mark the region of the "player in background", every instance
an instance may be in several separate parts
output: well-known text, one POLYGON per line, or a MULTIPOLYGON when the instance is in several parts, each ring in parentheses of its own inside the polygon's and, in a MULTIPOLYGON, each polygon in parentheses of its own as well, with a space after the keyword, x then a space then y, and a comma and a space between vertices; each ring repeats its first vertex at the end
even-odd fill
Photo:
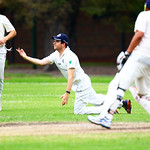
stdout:
POLYGON ((69 43, 69 39, 67 35, 62 33, 61 33, 56 36, 51 37, 55 40, 54 41, 53 43, 55 52, 54 52, 48 56, 42 59, 33 58, 28 56, 27 56, 23 49, 18 48, 17 50, 22 57, 26 60, 37 65, 42 65, 51 64, 55 63, 58 68, 64 77, 68 80, 67 85, 65 92, 60 98, 61 100, 62 98, 62 106, 66 105, 68 102, 69 96, 71 89, 75 92, 74 113, 75 114, 100 114, 102 105, 106 98, 106 96, 102 94, 97 94, 93 88, 92 88, 90 79, 88 75, 84 73, 84 72, 80 65, 79 60, 76 54, 71 51, 68 45, 69 43), (96 106, 87 106, 88 103, 95 105, 96 106))
POLYGON ((98 124, 104 127, 109 128, 111 127, 113 117, 115 110, 119 107, 120 103, 122 100, 125 92, 128 88, 131 92, 131 93, 137 102, 150 114, 150 43, 149 45, 150 37, 150 0, 147 0, 145 4, 145 11, 142 11, 138 16, 135 23, 135 27, 134 29, 135 33, 130 43, 128 48, 125 53, 124 57, 122 59, 123 64, 126 60, 126 62, 121 70, 119 74, 119 79, 117 91, 116 95, 114 100, 115 100, 114 104, 112 104, 108 110, 107 114, 102 118, 99 116, 94 117, 92 116, 88 116, 88 120, 93 123, 98 124), (135 88, 131 86, 134 81, 135 81, 136 88, 135 88))
MULTIPOLYGON (((119 73, 123 66, 126 60, 126 57, 124 52, 123 51, 118 55, 117 60, 117 67, 118 71, 113 79, 109 84, 107 92, 104 103, 103 104, 101 108, 101 111, 100 115, 99 115, 96 117, 94 118, 104 118, 106 114, 107 114, 110 107, 115 101, 115 99, 117 92, 118 85, 120 77, 119 73)), ((118 107, 119 109, 123 107, 126 111, 127 113, 131 113, 131 108, 132 108, 131 104, 131 100, 122 100, 119 105, 118 107)), ((90 119, 93 119, 93 116, 88 116, 88 120, 90 121, 90 119)))
POLYGON ((6 16, 0 14, 0 111, 2 110, 1 101, 1 97, 3 88, 4 74, 5 63, 7 50, 8 50, 8 51, 12 49, 8 49, 5 46, 6 42, 16 36, 16 31, 12 24, 11 23, 6 16), (5 30, 8 34, 6 36, 5 34, 5 30))

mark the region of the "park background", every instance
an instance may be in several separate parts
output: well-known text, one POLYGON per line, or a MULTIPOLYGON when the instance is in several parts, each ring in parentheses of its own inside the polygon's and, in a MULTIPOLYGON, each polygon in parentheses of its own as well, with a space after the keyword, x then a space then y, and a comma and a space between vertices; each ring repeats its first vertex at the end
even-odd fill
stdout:
POLYGON ((4 87, 2 97, 2 110, 0 113, 0 150, 4 150, 8 149, 15 150, 58 150, 82 150, 101 150, 125 150, 129 149, 134 150, 149 150, 150 140, 150 116, 138 103, 134 101, 129 91, 127 91, 124 98, 132 100, 132 114, 127 114, 124 109, 118 110, 120 114, 114 115, 113 123, 110 131, 99 126, 95 126, 87 121, 87 115, 74 115, 73 111, 75 94, 71 91, 68 104, 64 107, 61 106, 61 100, 59 100, 60 95, 64 94, 66 86, 66 80, 61 76, 55 76, 61 73, 54 67, 46 66, 41 68, 37 66, 29 64, 19 56, 15 49, 19 47, 24 48, 28 55, 35 57, 42 58, 53 52, 52 36, 62 32, 66 33, 70 38, 70 47, 78 56, 82 66, 86 73, 90 76, 93 87, 97 93, 106 94, 108 86, 117 70, 116 67, 116 58, 121 50, 125 51, 133 35, 134 22, 138 14, 144 7, 144 0, 80 0, 0 0, 0 12, 8 17, 17 30, 17 36, 7 43, 7 48, 12 47, 14 51, 8 52, 5 73, 4 87))
MULTIPOLYGON (((125 51, 128 46, 131 39, 134 33, 134 23, 138 14, 144 7, 144 0, 133 0, 135 1, 127 0, 61 0, 4 0, 0 0, 0 12, 8 17, 12 23, 15 27, 17 32, 17 36, 13 39, 7 43, 7 47, 12 47, 14 51, 7 53, 7 61, 9 65, 14 64, 28 64, 17 53, 15 49, 19 47, 23 48, 27 53, 30 56, 42 58, 48 55, 53 52, 53 42, 51 38, 53 35, 57 35, 59 33, 65 33, 69 36, 70 40, 70 48, 77 54, 79 58, 81 63, 85 63, 104 64, 116 64, 116 58, 120 51, 125 51)), ((43 70, 52 70, 56 68, 54 65, 52 66, 45 66, 43 70)), ((38 67, 33 64, 33 68, 35 69, 38 67)))

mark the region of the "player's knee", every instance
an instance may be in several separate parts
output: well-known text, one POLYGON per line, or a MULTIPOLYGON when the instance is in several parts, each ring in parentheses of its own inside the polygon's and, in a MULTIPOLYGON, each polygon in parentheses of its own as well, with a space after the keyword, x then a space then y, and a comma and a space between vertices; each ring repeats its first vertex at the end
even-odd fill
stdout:
POLYGON ((83 109, 74 109, 74 114, 82 114, 80 115, 85 114, 83 109))

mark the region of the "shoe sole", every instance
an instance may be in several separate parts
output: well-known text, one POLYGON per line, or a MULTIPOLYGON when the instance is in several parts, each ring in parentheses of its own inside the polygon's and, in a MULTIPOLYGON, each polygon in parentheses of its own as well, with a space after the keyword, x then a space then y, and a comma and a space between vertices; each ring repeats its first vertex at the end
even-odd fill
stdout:
POLYGON ((109 129, 111 128, 109 127, 108 127, 102 124, 100 124, 101 126, 106 128, 109 129))
POLYGON ((89 119, 87 117, 88 121, 89 121, 94 124, 99 125, 101 125, 100 122, 93 122, 89 119))
POLYGON ((111 128, 104 125, 99 122, 93 122, 87 118, 89 122, 90 121, 92 124, 99 125, 105 128, 109 129, 111 128))

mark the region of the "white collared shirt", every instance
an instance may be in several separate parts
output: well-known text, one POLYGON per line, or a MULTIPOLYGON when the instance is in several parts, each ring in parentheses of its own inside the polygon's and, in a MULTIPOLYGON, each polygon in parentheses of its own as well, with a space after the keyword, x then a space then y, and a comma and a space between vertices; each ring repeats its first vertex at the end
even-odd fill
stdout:
MULTIPOLYGON (((59 52, 57 50, 51 54, 46 58, 48 58, 50 62, 55 63, 58 68, 64 77, 68 80, 68 70, 69 68, 73 68, 75 69, 74 74, 73 86, 77 85, 77 84, 85 78, 86 79, 90 81, 87 81, 87 85, 85 85, 85 89, 86 88, 90 86, 91 86, 90 80, 89 78, 84 72, 80 65, 79 60, 76 54, 71 51, 69 47, 67 47, 64 51, 62 55, 60 56, 59 57, 59 52)), ((76 91, 76 89, 71 89, 74 91, 76 91)))
MULTIPOLYGON (((11 23, 6 16, 2 15, 0 15, 0 39, 4 37, 5 35, 5 31, 8 32, 15 30, 15 29, 11 23)), ((1 50, 0 48, 0 53, 6 53, 6 50, 4 46, 5 46, 5 45, 1 47, 0 46, 1 50)))
POLYGON ((149 66, 150 66, 150 11, 142 11, 138 16, 136 20, 135 25, 134 31, 136 31, 136 30, 144 32, 144 36, 142 38, 141 42, 136 47, 132 53, 132 57, 137 61, 141 62, 149 66))
POLYGON ((135 49, 135 51, 137 51, 143 55, 150 57, 150 11, 142 11, 138 16, 136 20, 135 25, 134 31, 136 32, 136 30, 144 32, 144 36, 143 36, 141 41, 135 49))

